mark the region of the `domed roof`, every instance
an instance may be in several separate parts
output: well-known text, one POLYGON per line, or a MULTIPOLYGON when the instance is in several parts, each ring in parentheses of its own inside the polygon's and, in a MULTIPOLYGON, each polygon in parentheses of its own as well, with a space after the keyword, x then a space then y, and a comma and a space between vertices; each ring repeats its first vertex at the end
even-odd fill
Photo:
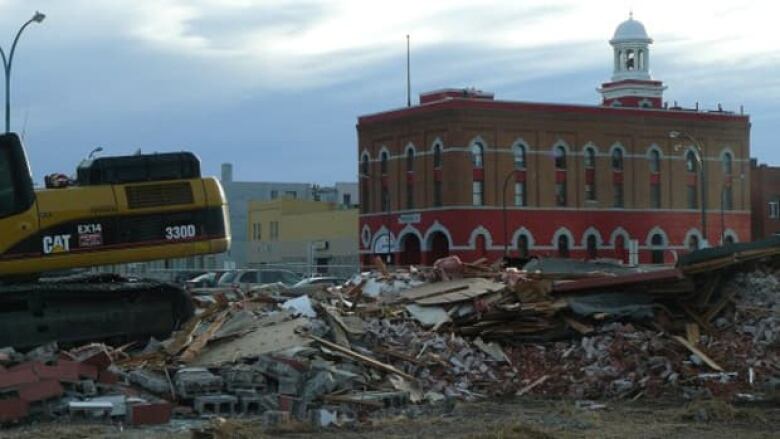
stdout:
POLYGON ((610 42, 641 41, 649 43, 652 42, 647 33, 643 24, 639 21, 633 19, 633 15, 630 14, 629 19, 621 23, 617 28, 611 41, 610 42))

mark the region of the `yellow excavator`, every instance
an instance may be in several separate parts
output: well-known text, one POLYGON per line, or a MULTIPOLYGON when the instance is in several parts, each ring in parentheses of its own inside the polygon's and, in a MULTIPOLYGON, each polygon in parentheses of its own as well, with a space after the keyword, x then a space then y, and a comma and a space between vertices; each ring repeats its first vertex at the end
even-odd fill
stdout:
POLYGON ((24 148, 16 133, 0 134, 0 346, 27 348, 53 341, 69 344, 100 340, 114 342, 165 336, 193 314, 192 302, 184 290, 172 284, 150 280, 128 279, 109 274, 51 275, 68 269, 146 261, 219 253, 228 250, 230 238, 226 198, 218 179, 201 177, 199 159, 189 152, 150 154, 86 159, 78 166, 76 178, 47 178, 46 188, 34 188, 24 148))

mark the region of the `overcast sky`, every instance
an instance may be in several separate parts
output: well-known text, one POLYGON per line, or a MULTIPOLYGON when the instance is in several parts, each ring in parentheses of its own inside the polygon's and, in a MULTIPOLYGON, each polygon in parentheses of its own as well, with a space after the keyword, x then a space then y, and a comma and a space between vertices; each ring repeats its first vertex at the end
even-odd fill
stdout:
POLYGON ((770 1, 702 1, 430 0, 426 1, 308 0, 0 0, 0 44, 7 52, 17 29, 38 9, 47 15, 45 22, 28 26, 17 48, 12 75, 12 130, 23 133, 37 183, 49 172, 73 173, 76 163, 98 145, 109 155, 189 149, 202 157, 204 173, 216 175, 222 162, 233 161, 236 180, 297 181, 324 183, 355 180, 357 155, 355 126, 357 116, 405 105, 405 34, 412 34, 412 96, 435 88, 472 86, 495 93, 498 99, 595 104, 600 100, 595 88, 611 76, 612 52, 607 42, 631 8, 655 42, 650 48, 653 78, 666 82, 665 100, 687 106, 717 107, 738 111, 741 104, 752 119, 752 155, 767 163, 780 164, 780 149, 773 132, 780 123, 780 57, 776 21, 780 7, 770 1))

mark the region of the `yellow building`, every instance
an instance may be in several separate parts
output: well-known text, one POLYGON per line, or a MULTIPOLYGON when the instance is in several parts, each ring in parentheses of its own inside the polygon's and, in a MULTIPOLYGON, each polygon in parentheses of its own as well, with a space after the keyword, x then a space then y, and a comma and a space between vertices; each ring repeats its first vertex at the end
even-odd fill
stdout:
POLYGON ((250 240, 247 252, 247 259, 249 267, 256 267, 272 265, 290 269, 304 274, 319 273, 340 276, 348 276, 358 271, 358 209, 345 207, 332 203, 285 198, 268 201, 250 201, 248 207, 247 233, 250 240))

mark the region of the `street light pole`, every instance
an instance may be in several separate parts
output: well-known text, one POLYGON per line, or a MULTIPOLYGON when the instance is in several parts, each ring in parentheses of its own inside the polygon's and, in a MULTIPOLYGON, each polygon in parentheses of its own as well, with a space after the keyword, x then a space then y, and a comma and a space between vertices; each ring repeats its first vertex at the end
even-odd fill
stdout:
POLYGON ((668 136, 673 139, 677 139, 682 137, 691 141, 693 145, 694 156, 697 162, 699 169, 699 182, 701 186, 701 213, 702 239, 701 248, 709 247, 707 230, 706 209, 707 200, 706 173, 704 163, 703 151, 698 140, 689 134, 677 131, 671 131, 668 136))
POLYGON ((6 55, 2 48, 0 46, 0 54, 2 58, 5 76, 5 132, 10 133, 10 80, 12 65, 16 47, 20 37, 25 28, 33 22, 40 23, 45 19, 45 14, 36 11, 32 18, 31 18, 20 27, 13 41, 8 57, 6 55))

